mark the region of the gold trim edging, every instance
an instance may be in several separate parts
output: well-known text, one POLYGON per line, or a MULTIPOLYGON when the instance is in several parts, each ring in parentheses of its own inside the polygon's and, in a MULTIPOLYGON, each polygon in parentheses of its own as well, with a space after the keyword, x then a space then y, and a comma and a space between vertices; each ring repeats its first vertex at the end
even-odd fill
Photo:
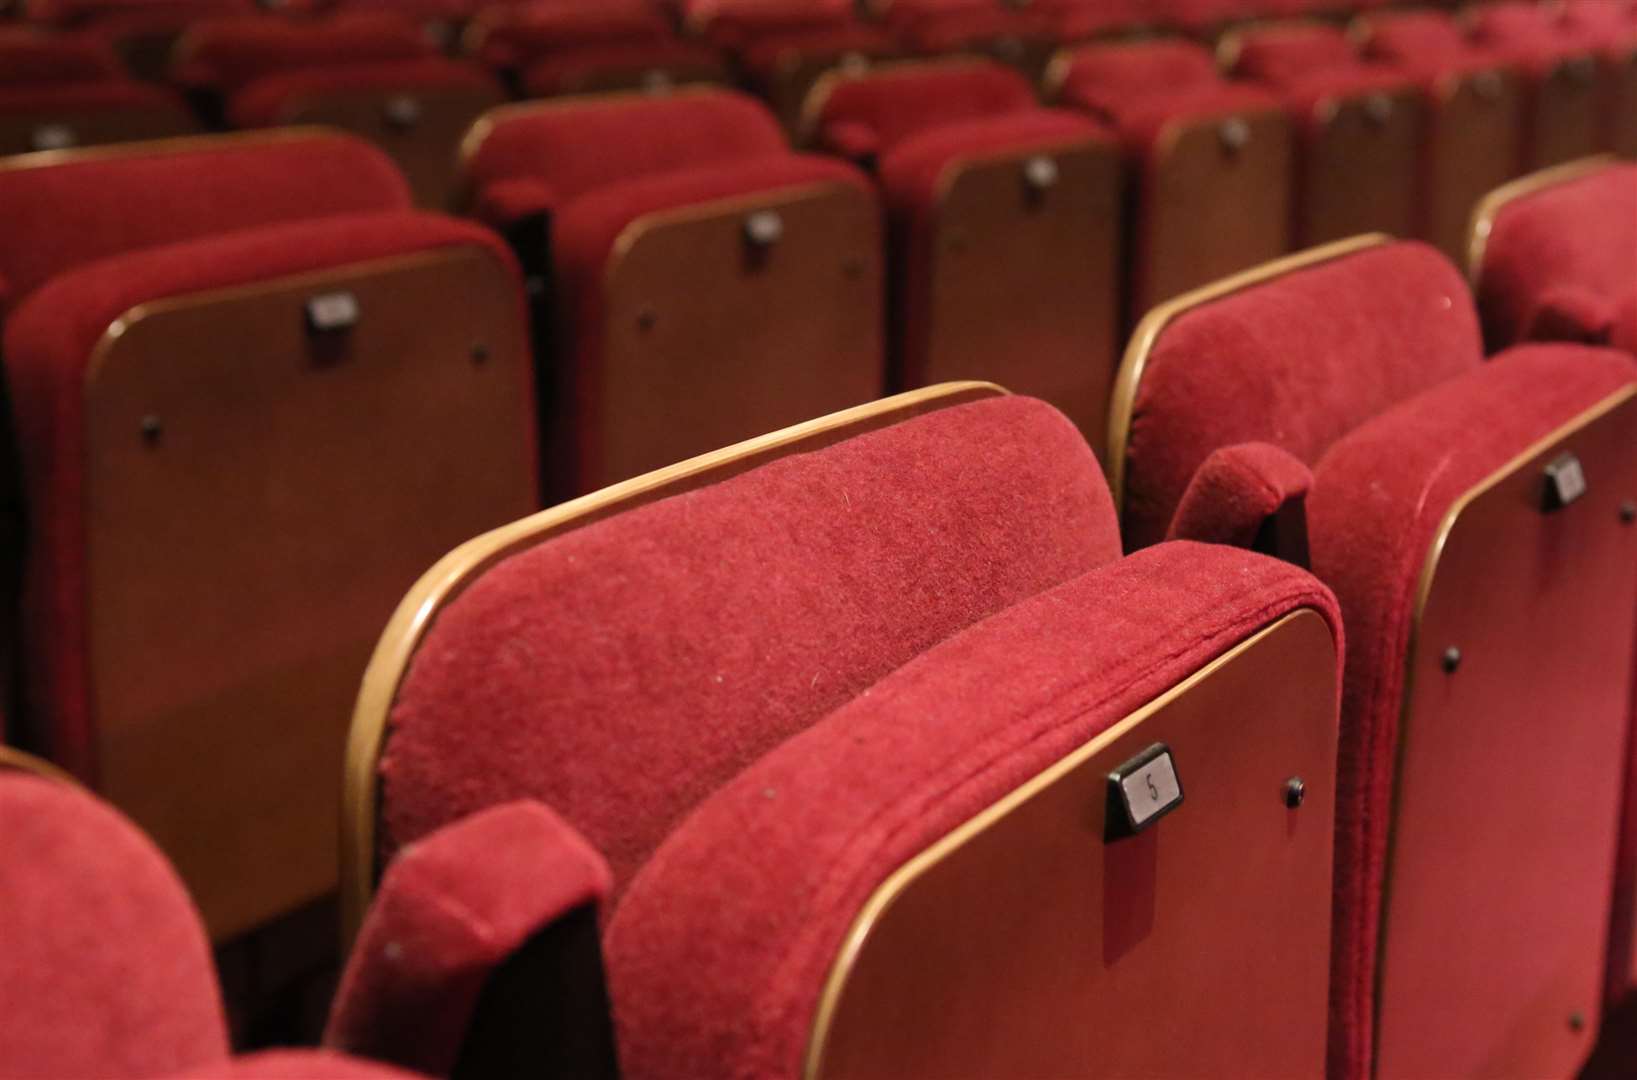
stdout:
POLYGON ((0 745, 0 771, 10 770, 31 774, 41 778, 83 790, 83 786, 76 778, 52 763, 8 746, 0 745))

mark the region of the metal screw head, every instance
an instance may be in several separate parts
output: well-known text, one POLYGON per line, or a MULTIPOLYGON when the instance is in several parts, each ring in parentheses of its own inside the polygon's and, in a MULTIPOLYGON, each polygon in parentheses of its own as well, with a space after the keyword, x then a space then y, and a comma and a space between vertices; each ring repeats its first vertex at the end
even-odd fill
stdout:
POLYGON ((163 433, 163 426, 159 417, 154 414, 148 414, 142 417, 139 426, 140 434, 144 442, 150 446, 157 445, 163 433))
POLYGON ((399 132, 407 131, 415 127, 421 119, 422 111, 419 101, 411 95, 394 95, 383 104, 383 118, 388 127, 399 132))
POLYGON ((777 244, 784 236, 784 227, 782 217, 776 210, 762 210, 750 214, 745 218, 742 227, 744 239, 748 245, 757 250, 765 250, 777 244))
POLYGON ((1290 778, 1285 784, 1283 794, 1285 805, 1290 809, 1298 809, 1304 802, 1306 793, 1304 780, 1298 776, 1290 778))
POLYGON ((650 94, 663 94, 669 92, 674 86, 674 81, 668 72, 660 69, 652 69, 643 73, 641 83, 644 90, 650 94))
POLYGON ((1569 1015, 1568 1022, 1571 1031, 1576 1032, 1582 1032, 1586 1026, 1586 1019, 1583 1012, 1576 1010, 1569 1015))
POLYGON ((1565 65, 1563 69, 1571 81, 1578 85, 1589 85, 1596 76, 1596 62, 1591 56, 1578 56, 1570 59, 1565 65))
POLYGON ((1459 667, 1462 661, 1462 654, 1459 648, 1452 646, 1444 651, 1441 662, 1443 670, 1447 673, 1454 673, 1459 667))
POLYGON ((479 365, 486 363, 490 356, 490 350, 486 343, 479 342, 473 344, 470 350, 470 355, 473 362, 479 365))
POLYGON ((838 66, 841 71, 849 75, 859 75, 868 69, 870 64, 869 57, 862 52, 854 51, 849 51, 840 58, 838 66))
POLYGON ((1620 521, 1624 524, 1630 525, 1637 521, 1637 502, 1628 499, 1621 502, 1619 510, 1619 515, 1620 521))
POLYGON ((1247 145, 1250 137, 1250 129, 1245 120, 1239 117, 1230 117, 1222 122, 1218 129, 1219 140, 1223 149, 1230 154, 1237 154, 1247 145))
POLYGON ((1374 126, 1382 128, 1391 117, 1394 108, 1392 99, 1387 94, 1377 93, 1369 96, 1365 101, 1364 108, 1366 118, 1374 126))
POLYGON ((1003 60, 1010 63, 1019 62, 1025 55, 1024 44, 1020 38, 1013 36, 1006 36, 996 40, 993 47, 996 55, 1003 60))
POLYGON ((652 308, 645 308, 638 313, 636 321, 638 329, 644 332, 651 331, 655 326, 657 322, 657 314, 652 308))
POLYGON ((863 276, 866 264, 864 258, 860 256, 850 256, 843 260, 842 268, 844 276, 849 280, 857 280, 863 276))
POLYGON ((1503 85, 1500 74, 1492 70, 1485 70, 1477 73, 1473 80, 1473 89, 1479 99, 1488 102, 1492 102, 1499 99, 1502 93, 1503 85))
POLYGON ((1060 177, 1059 166, 1053 158, 1045 155, 1031 156, 1024 164, 1023 173, 1025 183, 1031 192, 1037 194, 1045 192, 1056 185, 1060 177))

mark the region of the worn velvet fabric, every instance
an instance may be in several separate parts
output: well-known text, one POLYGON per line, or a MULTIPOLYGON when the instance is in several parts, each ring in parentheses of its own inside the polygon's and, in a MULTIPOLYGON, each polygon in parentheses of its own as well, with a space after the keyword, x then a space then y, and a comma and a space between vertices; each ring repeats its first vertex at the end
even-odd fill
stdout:
POLYGON ((85 36, 68 34, 50 35, 23 28, 0 26, 0 87, 10 88, 55 83, 76 83, 123 79, 125 73, 113 51, 105 43, 85 36))
POLYGON ((1348 634, 1335 852, 1336 892, 1332 964, 1331 1077, 1354 1080, 1369 1076, 1373 992, 1397 738, 1417 586, 1436 528, 1454 501, 1540 439, 1634 381, 1630 358, 1616 352, 1572 346, 1524 347, 1388 410, 1333 445, 1316 468, 1307 504, 1313 571, 1337 593, 1348 634))
POLYGON ((146 249, 94 262, 58 277, 32 295, 6 322, 3 352, 29 515, 29 564, 24 577, 23 616, 27 700, 49 720, 45 733, 52 758, 82 777, 92 778, 96 754, 87 657, 87 605, 84 558, 85 372, 95 346, 115 320, 135 306, 157 300, 443 247, 478 247, 509 267, 513 260, 497 236, 477 226, 429 214, 394 212, 329 218, 146 249))
POLYGON ((520 68, 548 54, 591 46, 620 45, 650 45, 674 39, 671 25, 660 10, 648 4, 611 2, 580 6, 548 0, 544 2, 522 2, 490 7, 480 16, 475 28, 467 31, 476 45, 474 57, 494 68, 520 68))
POLYGON ((178 60, 172 75, 181 84, 228 94, 259 78, 298 68, 348 66, 364 62, 423 59, 436 55, 436 46, 413 19, 388 12, 361 12, 336 15, 323 20, 303 21, 257 17, 212 20, 192 27, 178 47, 178 60))
POLYGON ((472 65, 435 57, 403 61, 364 62, 333 68, 299 69, 263 77, 247 83, 227 101, 227 115, 232 125, 242 128, 284 124, 293 111, 311 102, 367 94, 436 95, 451 92, 488 94, 500 101, 503 91, 492 77, 472 65))
POLYGON ((1507 203, 1493 219, 1478 277, 1477 294, 1488 346, 1499 349, 1525 340, 1559 340, 1637 348, 1630 336, 1628 312, 1637 301, 1637 165, 1613 162, 1607 167, 1507 203))
POLYGON ((1263 442, 1277 446, 1312 467, 1333 443, 1384 410, 1479 365, 1483 353, 1477 319, 1461 275, 1440 253, 1422 244, 1400 243, 1368 249, 1186 311, 1169 325, 1151 350, 1136 400, 1127 452, 1124 521, 1128 543, 1137 548, 1160 540, 1197 469, 1215 449, 1242 443, 1263 442))
POLYGON ((929 649, 776 748, 718 789, 683 820, 638 874, 608 928, 606 946, 626 1075, 644 1080, 681 1076, 798 1078, 820 990, 852 921, 873 891, 907 859, 1246 638, 1295 609, 1314 608, 1341 634, 1332 597, 1311 576, 1287 564, 1223 547, 1171 543, 1090 571, 1008 608, 929 649))
POLYGON ((488 977, 540 930, 572 911, 605 900, 612 882, 605 862, 573 829, 539 803, 517 802, 482 810, 402 849, 385 872, 343 975, 324 1040, 326 1045, 443 1077, 454 1067, 478 998, 488 977))
POLYGON ((785 739, 805 729, 920 652, 988 615, 1118 557, 1118 540, 1105 485, 1089 448, 1066 418, 1037 400, 1003 397, 945 409, 816 451, 781 459, 711 486, 607 518, 502 561, 469 586, 432 624, 400 689, 382 761, 384 838, 388 850, 491 804, 533 797, 551 806, 610 861, 617 897, 672 829, 710 794, 785 739))
POLYGON ((1280 448, 1267 443, 1248 443, 1216 448, 1194 473, 1167 530, 1166 540, 1191 540, 1251 549, 1266 522, 1289 504, 1301 505, 1312 485, 1312 475, 1307 465, 1280 448))
POLYGON ((99 112, 124 110, 165 111, 175 115, 177 130, 187 130, 193 122, 184 101, 170 90, 129 79, 79 82, 55 82, 32 86, 16 86, 0 83, 0 113, 34 115, 43 123, 52 123, 54 112, 95 110, 99 112))
POLYGON ((403 177, 384 154, 363 140, 336 133, 179 143, 174 148, 111 155, 45 166, 0 171, 0 275, 0 316, 4 316, 41 284, 72 267, 132 250, 193 239, 226 231, 337 215, 409 208, 410 195, 403 177))
POLYGON ((0 1076, 12 1080, 135 1080, 225 1061, 228 1051, 226 1024, 204 928, 175 872, 152 843, 106 804, 73 787, 30 775, 0 770, 0 912, 4 913, 3 946, 0 950, 0 1076))
POLYGON ((940 125, 991 119, 1036 108, 1035 92, 1020 74, 1000 65, 976 61, 967 63, 935 63, 898 66, 838 83, 825 99, 817 119, 820 141, 833 151, 853 157, 884 154, 905 139, 940 125))

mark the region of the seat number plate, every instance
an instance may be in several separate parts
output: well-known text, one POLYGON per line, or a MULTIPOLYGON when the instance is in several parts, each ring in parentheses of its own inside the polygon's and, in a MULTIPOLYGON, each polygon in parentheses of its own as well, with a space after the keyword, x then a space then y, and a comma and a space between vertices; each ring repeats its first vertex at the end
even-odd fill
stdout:
POLYGON ((1562 509, 1582 497, 1587 492, 1587 483, 1582 466, 1577 457, 1571 453, 1565 453, 1552 461, 1546 468, 1546 485, 1545 508, 1548 512, 1562 509))
POLYGON ((1155 744, 1109 774, 1109 801, 1106 834, 1110 840, 1136 834, 1182 804, 1184 793, 1171 749, 1163 744, 1155 744))

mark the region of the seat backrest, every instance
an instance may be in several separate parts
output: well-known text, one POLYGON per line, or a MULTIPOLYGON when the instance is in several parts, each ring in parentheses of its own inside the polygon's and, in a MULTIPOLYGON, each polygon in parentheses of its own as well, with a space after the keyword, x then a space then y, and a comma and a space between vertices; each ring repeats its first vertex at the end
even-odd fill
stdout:
POLYGON ((1483 353, 1477 318, 1461 276, 1442 254, 1415 243, 1384 244, 1378 238, 1317 249, 1176 299, 1149 314, 1134 336, 1120 375, 1110 437, 1110 466, 1128 545, 1140 547, 1160 541, 1195 471, 1217 449, 1253 442, 1269 443, 1312 467, 1333 443, 1376 414, 1480 363, 1483 353))
POLYGON ((714 484, 544 537, 479 571, 437 615, 396 690, 380 771, 386 782, 381 847, 388 851, 483 806, 527 795, 554 807, 610 860, 618 893, 687 811, 757 757, 850 699, 903 661, 980 618, 1119 556, 1107 494, 1090 449, 1064 417, 1037 400, 1003 397, 955 405, 806 453, 794 453, 714 484), (497 649, 492 678, 472 680, 469 659, 497 649))
POLYGON ((1117 48, 1090 48, 1067 54, 1073 69, 1064 75, 1075 84, 1077 98, 1117 101, 1138 101, 1142 98, 1219 85, 1221 80, 1211 53, 1199 44, 1178 39, 1161 39, 1150 42, 1123 44, 1117 48))
POLYGON ((69 783, 7 768, 7 760, 0 755, 0 815, 6 837, 0 848, 0 909, 6 913, 6 944, 0 955, 0 1077, 63 1080, 85 1077, 136 1078, 225 1063, 228 1053, 226 1025, 211 954, 200 920, 173 869, 149 840, 110 807, 69 783))
POLYGON ((689 90, 661 98, 635 94, 506 107, 490 112, 471 130, 463 151, 469 197, 479 201, 490 184, 524 182, 537 189, 540 206, 555 207, 609 183, 691 168, 730 163, 786 153, 789 146, 772 115, 751 97, 727 91, 689 90))
POLYGON ((1458 59, 1472 49, 1467 37, 1453 18, 1440 11, 1385 12, 1371 15, 1368 20, 1368 34, 1361 46, 1362 53, 1369 57, 1392 61, 1421 62, 1458 59))
POLYGON ((292 129, 278 132, 182 139, 81 151, 53 152, 12 159, 0 167, 0 317, 49 279, 70 268, 124 252, 238 229, 349 213, 408 208, 410 192, 388 157, 362 140, 331 133, 292 129))
POLYGON ((260 77, 299 68, 335 66, 374 61, 417 59, 437 55, 436 45, 413 19, 390 11, 346 13, 311 22, 253 16, 210 20, 191 26, 174 47, 173 77, 182 84, 227 94, 260 77))
POLYGON ((1301 22, 1249 29, 1234 36, 1234 60, 1230 65, 1236 74, 1277 84, 1295 81, 1312 75, 1341 70, 1357 65, 1359 59, 1347 37, 1340 29, 1316 23, 1301 22))
POLYGON ((552 52, 591 45, 644 43, 667 40, 673 36, 668 19, 653 6, 639 2, 609 3, 580 7, 551 1, 502 4, 485 7, 467 27, 463 37, 463 50, 494 67, 515 67, 552 52))
MULTIPOLYGON (((1027 80, 1015 70, 983 60, 960 59, 889 65, 860 76, 839 74, 814 88, 814 97, 809 99, 807 125, 812 136, 849 130, 865 138, 881 154, 908 137, 941 125, 1002 115, 1035 107, 1036 98, 1027 80)), ((825 134, 826 141, 841 145, 856 142, 856 138, 834 139, 825 134)))
POLYGON ((96 81, 122 78, 124 73, 112 51, 105 43, 81 36, 40 34, 28 29, 0 27, 0 87, 17 87, 45 84, 96 81))
POLYGON ((171 9, 192 18, 239 14, 256 14, 255 0, 29 0, 28 14, 31 21, 60 25, 82 25, 108 18, 171 9))
POLYGON ((1570 164, 1526 177, 1496 191, 1480 205, 1474 219, 1470 268, 1489 347, 1496 350, 1527 340, 1564 340, 1616 345, 1637 351, 1637 341, 1626 341, 1620 331, 1621 310, 1637 296, 1637 165, 1601 158, 1570 164))

